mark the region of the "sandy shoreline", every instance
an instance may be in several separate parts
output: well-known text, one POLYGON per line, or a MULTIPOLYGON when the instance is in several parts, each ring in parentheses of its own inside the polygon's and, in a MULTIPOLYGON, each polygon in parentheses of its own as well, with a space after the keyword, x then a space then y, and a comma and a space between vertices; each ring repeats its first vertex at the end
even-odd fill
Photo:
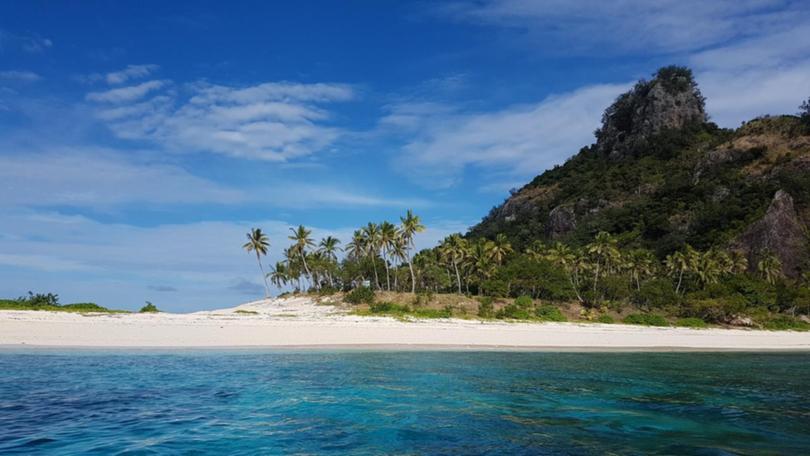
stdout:
POLYGON ((100 314, 88 315, 54 312, 0 311, 0 347, 174 348, 269 348, 302 349, 308 348, 436 350, 446 349, 580 351, 709 351, 810 350, 810 332, 766 331, 735 329, 701 329, 644 327, 615 324, 549 323, 509 323, 451 319, 404 322, 389 318, 373 318, 348 315, 338 307, 316 304, 304 297, 253 302, 230 309, 183 314, 100 314), (244 314, 238 310, 257 313, 244 314))

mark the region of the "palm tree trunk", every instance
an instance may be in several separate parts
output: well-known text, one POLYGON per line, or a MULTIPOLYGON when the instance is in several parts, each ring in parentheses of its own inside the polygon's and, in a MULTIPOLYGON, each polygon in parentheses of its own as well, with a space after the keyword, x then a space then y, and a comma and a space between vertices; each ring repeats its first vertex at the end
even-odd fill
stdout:
MULTIPOLYGON (((300 252, 304 268, 306 272, 306 274, 309 278, 312 283, 313 279, 313 278, 311 273, 308 267, 303 250, 302 248, 300 252)), ((315 288, 317 289, 319 288, 317 283, 314 283, 315 288)))
POLYGON ((269 288, 267 282, 267 278, 264 272, 261 262, 259 254, 257 252, 257 261, 259 265, 264 285, 265 289, 265 298, 269 298, 269 288))
POLYGON ((391 286, 390 282, 389 269, 388 261, 387 260, 386 250, 385 247, 382 251, 382 256, 383 256, 386 273, 386 277, 387 291, 391 291, 391 286))
POLYGON ((676 287, 676 294, 678 294, 681 286, 683 274, 683 270, 682 268, 679 272, 679 276, 678 283, 676 287))
POLYGON ((415 275, 412 263, 409 254, 408 258, 408 262, 411 278, 412 289, 411 292, 415 294, 416 283, 415 279, 415 275))
POLYGON ((375 279, 375 285, 378 290, 381 288, 380 285, 378 274, 376 266, 376 261, 375 257, 376 255, 372 256, 371 257, 375 279))
POLYGON ((453 260, 453 264, 457 281, 458 293, 460 294, 462 293, 460 275, 458 270, 457 263, 453 260))

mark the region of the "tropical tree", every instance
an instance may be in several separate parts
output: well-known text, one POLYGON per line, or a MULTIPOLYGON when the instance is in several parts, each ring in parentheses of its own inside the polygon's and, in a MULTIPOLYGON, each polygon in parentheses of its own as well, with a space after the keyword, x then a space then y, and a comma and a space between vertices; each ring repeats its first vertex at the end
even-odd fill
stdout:
POLYGON ((641 281, 646 278, 654 275, 655 273, 656 260, 653 254, 647 250, 640 249, 631 251, 629 255, 625 258, 624 267, 628 272, 637 290, 641 290, 641 281))
POLYGON ((372 262, 373 271, 375 280, 375 285, 377 289, 381 288, 380 282, 376 265, 376 260, 378 256, 380 244, 380 231, 377 224, 369 222, 363 229, 365 252, 372 262))
POLYGON ((593 242, 586 247, 586 252, 591 255, 594 261, 594 272, 593 289, 595 295, 596 293, 601 270, 610 270, 612 262, 619 258, 619 252, 616 246, 617 242, 613 236, 606 232, 602 231, 597 234, 593 242))
POLYGON ((581 263, 578 262, 577 256, 571 248, 560 242, 556 242, 546 253, 545 257, 548 261, 562 269, 568 277, 572 288, 579 302, 585 302, 580 293, 579 274, 581 270, 581 263))
POLYGON ((415 294, 416 286, 416 281, 412 262, 410 256, 410 251, 414 246, 414 235, 425 230, 425 227, 421 223, 419 216, 414 215, 412 211, 408 209, 405 216, 400 218, 401 222, 400 232, 405 244, 406 252, 406 260, 409 267, 411 278, 411 292, 415 294))
POLYGON ((507 256, 513 252, 512 247, 507 238, 505 234, 499 233, 494 240, 491 245, 490 253, 492 257, 496 264, 500 266, 504 261, 507 256))
POLYGON ((261 261, 261 257, 267 254, 270 244, 267 237, 260 228, 252 228, 250 232, 246 234, 248 241, 242 246, 248 253, 255 252, 265 289, 265 298, 269 297, 269 287, 267 283, 267 279, 265 275, 261 261))
POLYGON ((391 291, 391 286, 389 268, 388 253, 393 245, 397 240, 399 233, 397 227, 388 221, 384 221, 379 226, 379 242, 386 271, 386 282, 387 290, 391 291))
POLYGON ((276 262, 274 267, 271 268, 271 272, 266 275, 270 277, 271 282, 281 289, 282 286, 286 286, 290 279, 289 272, 288 268, 284 262, 276 262))
POLYGON ((757 268, 761 276, 770 284, 774 284, 778 278, 782 277, 782 265, 780 260, 773 253, 769 252, 764 255, 757 264, 757 268))
MULTIPOLYGON (((303 225, 299 225, 296 229, 290 227, 290 232, 294 233, 287 238, 296 242, 292 245, 293 249, 299 256, 302 262, 303 267, 307 277, 313 282, 313 277, 306 261, 306 248, 315 246, 314 242, 311 238, 311 230, 306 229, 303 225)), ((318 289, 319 288, 319 284, 316 282, 312 284, 318 289)))
POLYGON ((678 251, 666 256, 665 265, 670 275, 677 276, 677 284, 675 289, 676 295, 680 291, 684 274, 691 270, 691 263, 689 258, 685 253, 678 251))
POLYGON ((456 278, 458 294, 462 294, 461 278, 459 266, 464 260, 467 250, 467 242, 460 234, 456 233, 446 237, 442 244, 444 251, 453 267, 456 278))
MULTIPOLYGON (((333 236, 328 236, 320 241, 318 252, 322 254, 328 263, 335 264, 337 263, 337 251, 342 250, 338 246, 341 241, 333 236)), ((327 269, 328 278, 330 283, 330 287, 334 287, 334 280, 332 272, 327 269)))

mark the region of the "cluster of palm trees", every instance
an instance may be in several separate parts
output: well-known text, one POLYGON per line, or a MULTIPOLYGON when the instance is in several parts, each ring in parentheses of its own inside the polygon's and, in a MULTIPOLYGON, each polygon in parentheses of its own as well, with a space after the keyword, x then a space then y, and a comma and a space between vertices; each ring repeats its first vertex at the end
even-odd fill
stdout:
POLYGON ((284 260, 276 262, 269 273, 265 273, 260 257, 267 254, 269 247, 268 237, 258 228, 253 228, 247 235, 248 241, 242 246, 246 251, 255 253, 265 287, 265 293, 269 296, 268 279, 279 288, 293 285, 297 290, 320 289, 326 286, 331 288, 356 286, 367 282, 377 289, 392 290, 392 275, 394 279, 394 289, 398 289, 400 283, 404 282, 395 271, 407 266, 410 276, 410 288, 413 293, 416 289, 415 273, 411 256, 414 245, 414 235, 425 230, 418 216, 408 209, 399 226, 386 221, 379 223, 370 223, 355 231, 345 250, 346 254, 342 263, 337 256, 342 251, 340 239, 330 236, 325 237, 317 245, 312 238, 312 232, 302 225, 291 229, 288 238, 293 244, 283 250, 284 260), (381 282, 379 271, 383 267, 385 272, 385 282, 381 282))
MULTIPOLYGON (((559 242, 549 245, 536 241, 522 252, 517 252, 503 233, 493 239, 467 238, 457 233, 447 237, 437 246, 412 255, 414 235, 425 229, 419 218, 409 210, 397 226, 389 222, 369 223, 354 232, 342 255, 341 241, 329 235, 316 244, 306 227, 290 228, 292 244, 284 250, 284 260, 277 262, 266 275, 260 257, 266 255, 269 243, 265 234, 259 229, 252 229, 243 248, 256 254, 262 276, 280 288, 290 285, 299 290, 320 289, 324 287, 345 289, 365 284, 379 290, 416 292, 423 290, 478 294, 489 294, 503 291, 495 289, 498 279, 511 280, 505 272, 509 263, 520 258, 536 263, 544 263, 563 274, 572 293, 581 303, 604 300, 602 283, 609 278, 613 280, 620 279, 638 292, 649 279, 670 277, 676 294, 685 295, 688 286, 702 287, 719 282, 723 277, 746 272, 749 266, 745 256, 736 251, 727 252, 716 249, 701 252, 687 245, 683 250, 672 253, 661 263, 649 249, 619 249, 617 238, 605 232, 598 233, 592 242, 578 249, 559 242)), ((771 254, 764 254, 755 268, 763 279, 772 284, 781 277, 782 269, 778 258, 771 254)), ((265 290, 269 295, 269 287, 265 280, 265 290)), ((536 277, 541 283, 546 277, 536 277)))

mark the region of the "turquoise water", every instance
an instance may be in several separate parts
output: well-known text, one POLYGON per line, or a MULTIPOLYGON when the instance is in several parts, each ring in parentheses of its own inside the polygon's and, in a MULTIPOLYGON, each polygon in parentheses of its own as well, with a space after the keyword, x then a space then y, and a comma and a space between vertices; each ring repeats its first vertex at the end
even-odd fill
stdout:
POLYGON ((0 351, 0 454, 404 454, 734 454, 810 454, 810 354, 590 353, 426 352, 248 352, 244 351, 156 352, 46 352, 0 351))

